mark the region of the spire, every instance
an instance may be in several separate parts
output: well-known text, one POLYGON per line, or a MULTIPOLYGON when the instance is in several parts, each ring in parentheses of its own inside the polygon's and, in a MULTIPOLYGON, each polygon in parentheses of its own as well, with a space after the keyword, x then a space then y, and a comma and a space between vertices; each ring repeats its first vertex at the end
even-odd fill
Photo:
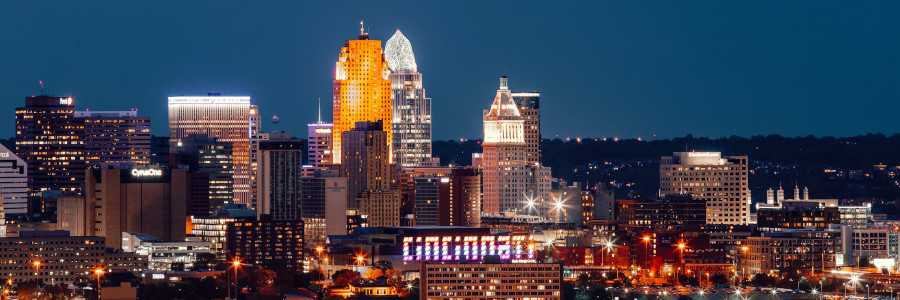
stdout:
POLYGON ((364 22, 362 19, 360 22, 360 36, 361 36, 365 35, 364 30, 364 22))
POLYGON ((398 28, 395 33, 386 43, 384 49, 384 55, 392 72, 407 71, 417 72, 417 67, 414 55, 410 41, 405 37, 398 28))
POLYGON ((318 124, 322 124, 321 111, 321 100, 322 99, 318 98, 318 124))

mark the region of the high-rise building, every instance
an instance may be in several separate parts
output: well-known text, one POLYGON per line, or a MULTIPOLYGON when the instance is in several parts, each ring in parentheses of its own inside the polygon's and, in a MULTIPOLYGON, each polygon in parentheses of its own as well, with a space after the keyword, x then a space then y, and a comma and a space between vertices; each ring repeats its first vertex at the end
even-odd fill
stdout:
POLYGON ((150 163, 151 150, 150 117, 137 117, 137 109, 128 111, 74 111, 75 117, 83 119, 84 129, 85 164, 89 166, 100 165, 118 168, 129 168, 150 163))
POLYGON ((233 148, 235 143, 225 142, 200 134, 193 134, 181 139, 174 149, 174 154, 170 165, 174 166, 187 167, 192 172, 208 174, 208 187, 207 214, 230 202, 234 197, 234 155, 233 148))
POLYGON ((307 156, 307 164, 304 168, 304 177, 312 176, 315 170, 327 170, 333 163, 333 124, 323 122, 321 119, 321 108, 319 114, 319 119, 316 123, 308 124, 307 156))
POLYGON ((541 141, 542 141, 540 129, 540 93, 536 91, 530 92, 515 92, 511 93, 513 100, 517 105, 520 113, 524 120, 524 138, 526 146, 525 154, 528 165, 537 165, 541 164, 541 141))
POLYGON ((478 169, 473 167, 423 167, 405 168, 401 170, 398 181, 403 193, 404 206, 410 206, 409 211, 413 216, 415 225, 463 226, 476 227, 481 227, 481 175, 478 169))
POLYGON ((337 171, 315 171, 312 177, 304 177, 300 179, 302 185, 300 206, 301 218, 304 222, 305 241, 310 248, 316 245, 324 244, 328 235, 342 235, 347 234, 348 219, 347 214, 347 178, 338 176, 337 171))
POLYGON ((247 208, 246 204, 226 204, 216 210, 213 214, 206 216, 191 216, 191 234, 198 237, 203 241, 210 242, 213 250, 220 258, 224 258, 226 249, 227 239, 226 231, 227 225, 236 222, 244 222, 257 220, 257 216, 255 211, 247 208))
POLYGON ((677 194, 691 194, 695 200, 701 200, 706 202, 706 224, 748 224, 750 216, 750 192, 748 186, 748 156, 722 156, 720 152, 676 152, 671 156, 665 156, 661 157, 660 174, 660 195, 677 194))
POLYGON ((301 169, 303 158, 304 142, 298 141, 264 141, 259 143, 259 157, 258 196, 259 202, 256 206, 258 215, 271 215, 274 220, 297 220, 301 219, 300 201, 301 197, 301 169))
POLYGON ((121 232, 138 232, 151 235, 166 240, 184 240, 186 231, 186 204, 188 191, 186 170, 174 169, 137 168, 131 169, 95 169, 87 171, 85 202, 80 203, 86 209, 80 210, 86 214, 81 216, 85 221, 85 234, 106 237, 108 247, 121 248, 121 232))
POLYGON ((384 143, 389 150, 392 142, 391 94, 391 81, 389 77, 390 71, 382 49, 381 40, 369 40, 369 34, 364 32, 361 22, 360 36, 355 40, 347 40, 336 63, 335 78, 333 85, 333 163, 342 165, 343 133, 354 129, 357 122, 374 121, 381 121, 387 137, 384 143))
POLYGON ((425 96, 425 90, 422 85, 422 74, 418 72, 413 51, 410 42, 399 30, 385 44, 385 56, 391 71, 392 113, 393 122, 392 135, 392 140, 394 160, 399 167, 413 167, 424 161, 430 160, 432 148, 431 125, 431 99, 425 96))
POLYGON ((237 203, 251 204, 250 151, 251 138, 259 133, 260 123, 257 106, 250 104, 250 97, 224 97, 214 92, 207 96, 175 97, 168 97, 169 117, 169 128, 170 144, 174 150, 182 140, 193 134, 203 134, 223 142, 232 143, 234 172, 233 179, 233 201, 237 203))
POLYGON ((522 211, 529 204, 526 200, 529 178, 528 166, 525 154, 524 125, 524 120, 520 114, 508 88, 506 76, 501 76, 500 81, 500 88, 497 92, 494 100, 484 117, 483 164, 483 189, 484 193, 483 212, 489 214, 496 214, 507 211, 522 211))
POLYGON ((385 141, 389 135, 383 129, 383 124, 380 120, 376 122, 358 122, 353 130, 343 132, 342 154, 344 163, 340 166, 340 175, 348 178, 348 195, 349 199, 348 208, 360 208, 359 199, 356 199, 358 193, 366 191, 388 191, 391 187, 393 170, 388 159, 390 151, 385 141))
MULTIPOLYGON (((85 177, 84 150, 84 127, 83 120, 74 117, 74 99, 70 97, 61 97, 41 95, 25 98, 25 107, 16 108, 16 153, 28 166, 29 196, 40 196, 41 192, 49 190, 60 190, 68 192, 81 192, 85 177)), ((40 212, 40 208, 31 208, 35 212, 40 212)))
MULTIPOLYGON (((0 199, 2 199, 2 207, 0 207, 0 221, 5 217, 13 219, 24 217, 28 212, 28 195, 27 191, 28 181, 28 167, 26 163, 14 153, 2 145, 0 145, 0 199)), ((5 236, 5 225, 3 234, 1 236, 5 236)))

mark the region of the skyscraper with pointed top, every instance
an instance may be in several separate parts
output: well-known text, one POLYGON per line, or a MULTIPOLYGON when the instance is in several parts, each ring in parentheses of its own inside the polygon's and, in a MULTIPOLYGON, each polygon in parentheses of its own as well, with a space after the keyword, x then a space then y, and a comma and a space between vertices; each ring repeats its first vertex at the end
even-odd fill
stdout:
MULTIPOLYGON (((361 23, 359 39, 353 40, 347 40, 342 48, 336 63, 335 78, 333 85, 333 133, 332 156, 334 164, 341 164, 342 134, 354 128, 356 122, 372 122, 381 121, 387 134, 387 146, 391 147, 392 136, 391 99, 390 71, 384 55, 380 40, 370 40, 361 23)), ((392 157, 388 158, 392 162, 392 157)))
POLYGON ((500 87, 489 109, 484 115, 483 166, 483 213, 494 214, 510 211, 522 211, 526 204, 526 196, 530 180, 528 167, 525 152, 524 127, 524 119, 520 114, 516 104, 513 100, 507 85, 507 77, 503 75, 500 79, 500 87))
POLYGON ((431 99, 426 97, 422 82, 422 74, 418 71, 410 41, 398 29, 385 45, 385 56, 391 71, 390 78, 391 82, 392 102, 393 136, 392 140, 394 161, 401 167, 416 167, 420 162, 430 160, 432 152, 431 119, 431 99))

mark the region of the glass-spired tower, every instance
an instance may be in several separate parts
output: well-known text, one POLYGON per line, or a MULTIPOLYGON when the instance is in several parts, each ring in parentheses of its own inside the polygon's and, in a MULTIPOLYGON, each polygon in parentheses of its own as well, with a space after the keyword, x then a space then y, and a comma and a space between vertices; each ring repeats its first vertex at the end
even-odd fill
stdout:
POLYGON ((392 127, 393 135, 392 140, 394 161, 401 167, 414 167, 420 162, 430 160, 432 152, 431 109, 431 99, 425 96, 425 90, 422 86, 422 74, 418 71, 410 41, 398 30, 385 44, 385 57, 391 70, 392 114, 392 127))

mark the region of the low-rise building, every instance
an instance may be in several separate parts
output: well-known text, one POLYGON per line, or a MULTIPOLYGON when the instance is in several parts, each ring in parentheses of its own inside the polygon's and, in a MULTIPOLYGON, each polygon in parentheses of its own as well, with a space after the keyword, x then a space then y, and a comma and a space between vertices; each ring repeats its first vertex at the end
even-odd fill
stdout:
POLYGON ((434 263, 422 262, 420 272, 420 299, 492 298, 513 299, 562 299, 562 265, 554 263, 509 263, 505 264, 497 263, 434 263))
POLYGON ((262 265, 268 262, 279 262, 298 270, 302 269, 304 253, 304 225, 302 220, 273 220, 267 215, 261 215, 262 219, 258 221, 242 221, 228 224, 226 229, 228 254, 229 258, 255 265, 262 265))
POLYGON ((69 236, 68 231, 21 231, 19 237, 11 238, 0 238, 0 269, 0 274, 17 282, 36 280, 47 282, 73 284, 78 277, 91 276, 95 269, 105 267, 105 242, 103 237, 85 236, 69 236))
POLYGON ((172 270, 176 264, 181 264, 181 269, 190 269, 199 254, 212 252, 210 242, 203 241, 196 237, 190 238, 195 240, 179 241, 163 241, 151 236, 139 233, 127 232, 122 232, 122 250, 126 252, 135 253, 147 259, 149 263, 148 270, 172 270))

